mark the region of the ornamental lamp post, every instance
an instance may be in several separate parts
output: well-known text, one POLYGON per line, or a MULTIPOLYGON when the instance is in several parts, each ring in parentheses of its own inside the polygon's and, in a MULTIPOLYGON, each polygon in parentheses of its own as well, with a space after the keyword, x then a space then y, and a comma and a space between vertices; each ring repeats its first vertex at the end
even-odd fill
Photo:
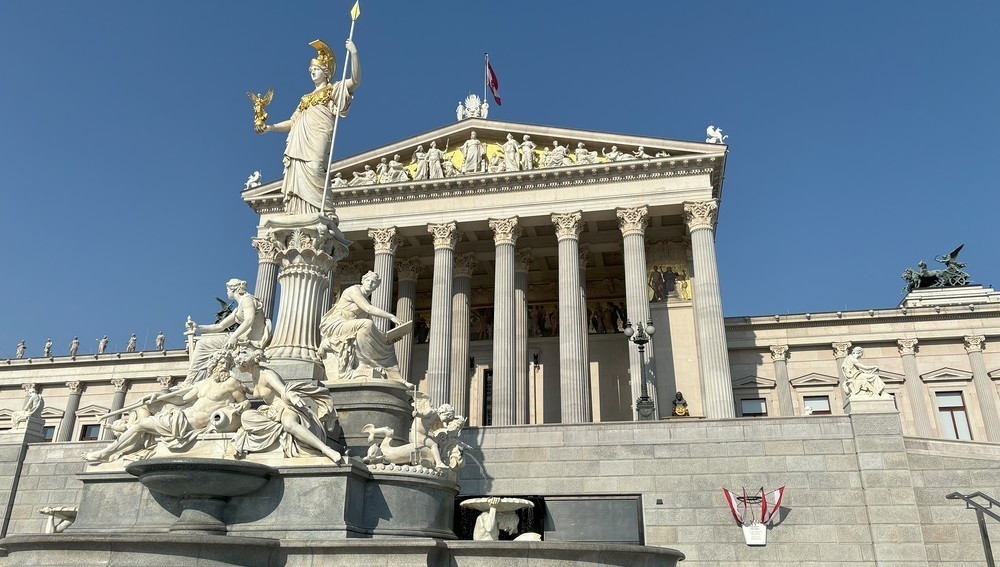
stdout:
POLYGON ((643 329, 640 322, 639 329, 633 329, 632 325, 630 321, 626 321, 623 332, 626 337, 632 342, 637 345, 639 354, 641 373, 641 392, 640 397, 636 400, 635 405, 638 420, 654 420, 655 405, 648 393, 646 380, 645 357, 645 345, 650 341, 650 337, 655 333, 655 328, 650 320, 643 329))

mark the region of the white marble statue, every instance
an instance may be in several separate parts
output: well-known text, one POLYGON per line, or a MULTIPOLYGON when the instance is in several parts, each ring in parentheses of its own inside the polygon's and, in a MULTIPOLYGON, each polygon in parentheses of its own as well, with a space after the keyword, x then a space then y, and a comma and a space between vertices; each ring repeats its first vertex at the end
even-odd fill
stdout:
POLYGON ((25 427, 29 418, 33 417, 40 418, 45 405, 42 397, 34 384, 30 384, 25 387, 25 399, 21 410, 17 410, 11 413, 12 429, 21 429, 25 427))
POLYGON ((375 169, 375 182, 380 184, 388 182, 388 158, 383 157, 378 164, 375 169))
POLYGON ((323 358, 328 352, 336 362, 337 376, 329 379, 344 380, 371 376, 373 371, 390 379, 402 381, 394 348, 383 332, 374 324, 373 317, 387 318, 398 326, 403 324, 396 316, 371 304, 369 298, 382 282, 377 272, 369 271, 362 277, 361 282, 345 289, 335 304, 323 317, 320 323, 321 342, 318 355, 323 358))
POLYGON ((410 180, 409 173, 404 164, 400 161, 401 157, 399 154, 395 154, 392 159, 388 164, 388 170, 387 181, 391 183, 396 182, 404 182, 410 180))
POLYGON ((236 308, 218 323, 207 325, 199 325, 189 318, 185 325, 185 334, 191 337, 197 333, 209 333, 198 338, 190 355, 190 362, 188 374, 184 384, 189 385, 201 380, 207 376, 211 359, 221 349, 233 350, 241 343, 249 343, 258 348, 265 347, 270 338, 270 321, 266 319, 261 301, 247 292, 247 282, 239 279, 230 279, 226 284, 228 298, 236 302, 236 308), (238 326, 231 332, 224 331, 234 324, 238 326))
POLYGON ((579 142, 575 151, 576 164, 595 164, 599 162, 598 156, 596 151, 589 151, 585 148, 585 144, 583 142, 579 142))
POLYGON ((464 417, 457 416, 453 407, 449 404, 443 404, 437 408, 433 407, 428 396, 418 390, 413 401, 414 420, 409 432, 409 443, 401 443, 393 437, 394 431, 387 427, 377 427, 369 423, 361 430, 368 434, 371 445, 366 456, 361 460, 368 464, 388 463, 393 464, 417 464, 442 470, 456 470, 464 465, 464 444, 458 440, 458 436, 466 421, 464 417), (383 437, 380 442, 376 442, 379 436, 383 437))
POLYGON ((350 185, 347 180, 343 179, 343 176, 341 172, 337 172, 334 177, 331 181, 331 187, 337 188, 338 187, 346 187, 350 185))
POLYGON ((422 145, 418 145, 411 158, 411 165, 415 164, 416 168, 413 175, 413 180, 423 180, 428 179, 428 171, 427 152, 425 152, 422 145))
POLYGON ((116 440, 103 449, 86 453, 84 459, 91 462, 107 462, 147 448, 156 442, 162 443, 171 450, 181 452, 190 447, 201 433, 210 426, 212 414, 220 410, 229 410, 239 413, 250 408, 245 388, 232 372, 233 358, 229 350, 220 350, 212 354, 209 365, 209 378, 174 390, 151 394, 141 399, 137 408, 137 417, 116 440), (155 403, 159 408, 150 408, 155 403))
POLYGON ((97 349, 97 354, 104 354, 109 344, 109 340, 106 334, 104 336, 96 341, 98 342, 97 349))
POLYGON ((664 150, 659 150, 655 155, 656 158, 660 158, 669 157, 672 155, 664 150))
POLYGON ((567 165, 572 165, 572 161, 568 158, 569 148, 562 145, 557 141, 553 141, 553 146, 551 150, 543 154, 543 157, 540 163, 540 167, 559 167, 567 165))
POLYGON ((377 177, 376 172, 372 169, 370 165, 365 165, 363 172, 352 172, 353 178, 349 183, 349 186, 354 186, 371 185, 377 183, 377 177))
POLYGON ((248 453, 265 452, 279 446, 285 457, 305 457, 322 454, 335 463, 342 463, 343 456, 326 444, 327 423, 336 421, 337 416, 330 392, 326 387, 310 382, 301 381, 288 384, 273 370, 266 366, 263 351, 252 347, 241 347, 234 361, 241 371, 251 374, 254 385, 253 397, 264 402, 260 407, 243 411, 240 415, 241 426, 232 440, 236 458, 244 458, 248 453))
POLYGON ((44 344, 43 349, 43 356, 47 358, 52 357, 52 349, 53 343, 51 339, 52 338, 48 338, 44 344))
POLYGON ((262 176, 260 170, 255 170, 248 178, 245 184, 245 190, 252 189, 258 187, 262 184, 262 176))
POLYGON ((137 341, 135 333, 132 333, 127 343, 126 348, 126 352, 131 353, 136 352, 137 341))
POLYGON ((480 100, 478 96, 474 94, 470 94, 465 98, 464 105, 461 101, 456 109, 456 113, 458 120, 470 118, 485 118, 488 111, 488 106, 485 102, 480 100))
POLYGON ((460 101, 456 109, 456 117, 457 121, 461 121, 465 118, 464 113, 464 107, 461 101, 460 101))
POLYGON ((79 347, 80 343, 78 338, 76 335, 71 342, 69 346, 69 352, 70 356, 75 358, 79 351, 79 347))
POLYGON ((482 163, 484 162, 485 148, 482 142, 478 140, 476 132, 472 131, 470 134, 470 139, 465 142, 460 150, 464 160, 462 166, 462 174, 470 173, 477 173, 483 170, 482 163))
MULTIPOLYGON (((534 507, 533 503, 527 499, 513 498, 485 497, 487 498, 473 498, 462 501, 461 507, 482 511, 475 521, 473 532, 473 541, 496 541, 500 539, 500 530, 512 535, 517 532, 519 521, 516 511, 521 509, 534 507)), ((533 532, 527 532, 514 537, 515 541, 540 541, 542 536, 533 532)))
POLYGON ((443 174, 445 178, 455 177, 455 176, 459 175, 459 170, 451 160, 452 159, 445 159, 442 163, 443 174))
POLYGON ((45 533, 50 534, 61 533, 75 521, 78 513, 78 508, 74 506, 61 506, 55 507, 47 506, 40 509, 39 513, 48 516, 45 533))
POLYGON ((505 170, 505 163, 501 152, 497 152, 488 160, 487 169, 487 173, 503 173, 505 170))
POLYGON ((724 144, 726 139, 728 138, 728 135, 723 135, 723 131, 721 128, 717 128, 713 125, 708 125, 706 132, 707 136, 706 141, 707 143, 720 144, 724 144))
POLYGON ((165 350, 165 335, 161 330, 155 338, 155 347, 157 351, 161 351, 165 350))
POLYGON ((26 341, 22 339, 17 345, 15 353, 15 359, 22 359, 24 356, 26 348, 26 341))
POLYGON ((442 161, 444 158, 444 152, 437 148, 435 141, 431 141, 425 157, 427 166, 427 177, 430 179, 437 179, 445 177, 442 167, 442 161))
POLYGON ((875 366, 862 364, 860 360, 863 356, 864 352, 861 347, 854 347, 851 352, 843 361, 842 368, 845 378, 843 388, 849 399, 864 398, 884 398, 889 397, 884 393, 885 385, 878 373, 879 369, 875 366))
POLYGON ((488 113, 489 107, 488 103, 484 100, 480 106, 480 109, 479 116, 484 119, 488 117, 488 113))
POLYGON ((534 151, 536 147, 536 144, 530 141, 530 135, 524 135, 522 143, 520 144, 521 160, 521 170, 530 170, 534 169, 534 160, 535 156, 534 151))
POLYGON ((634 159, 650 159, 653 157, 645 152, 644 146, 639 146, 637 150, 633 152, 634 159))
POLYGON ((314 85, 313 91, 303 96, 297 108, 289 120, 265 126, 257 132, 288 132, 284 158, 285 171, 282 186, 285 210, 289 213, 311 213, 332 208, 330 203, 322 203, 335 116, 345 117, 361 80, 361 69, 356 46, 350 38, 346 43, 351 63, 351 77, 342 82, 332 82, 336 67, 336 59, 330 47, 322 41, 313 41, 310 45, 317 50, 317 56, 310 62, 309 73, 314 85))
POLYGON ((520 149, 519 145, 512 134, 508 133, 505 141, 501 148, 503 153, 504 165, 505 171, 511 172, 521 170, 521 157, 519 153, 520 149))

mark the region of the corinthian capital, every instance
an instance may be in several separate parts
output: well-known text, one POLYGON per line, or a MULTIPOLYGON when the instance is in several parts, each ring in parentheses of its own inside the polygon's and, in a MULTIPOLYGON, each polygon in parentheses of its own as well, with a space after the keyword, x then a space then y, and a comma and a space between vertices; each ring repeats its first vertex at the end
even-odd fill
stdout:
POLYGON ((773 361, 783 361, 787 359, 788 347, 787 345, 774 345, 769 347, 773 361))
POLYGON ((919 341, 915 338, 910 338, 908 339, 901 339, 897 340, 898 350, 901 355, 915 355, 915 349, 919 341))
POLYGON ((127 391, 128 387, 128 381, 123 378, 112 378, 111 380, 115 393, 127 391))
POLYGON ((428 224, 428 232, 433 234, 434 249, 454 249, 458 241, 457 224, 454 222, 437 224, 428 224))
POLYGON ((551 218, 556 230, 556 235, 558 240, 569 239, 578 239, 583 227, 581 220, 582 218, 582 211, 567 213, 562 214, 558 213, 552 213, 551 218))
POLYGON ((269 237, 252 238, 252 247, 258 251, 259 258, 259 262, 264 263, 276 263, 279 251, 279 248, 273 238, 269 237))
POLYGON ((71 394, 81 394, 84 387, 82 381, 70 381, 65 383, 71 394))
POLYGON ((645 205, 640 207, 632 208, 617 209, 616 213, 620 230, 625 237, 634 234, 643 235, 648 222, 648 209, 645 205))
POLYGON ((523 248, 515 251, 515 272, 527 273, 530 269, 533 258, 530 248, 523 248))
POLYGON ((494 239, 496 245, 506 244, 515 245, 517 240, 521 233, 517 217, 502 219, 489 219, 489 225, 494 233, 494 239))
POLYGON ((473 252, 467 252, 467 253, 456 255, 454 259, 453 268, 454 277, 471 277, 477 265, 473 252))
POLYGON ((418 258, 403 258, 396 261, 396 268, 397 276, 400 281, 415 281, 418 279, 423 267, 423 265, 418 258))
POLYGON ((713 199, 708 201, 700 202, 684 202, 685 221, 688 227, 688 230, 692 232, 699 229, 714 229, 717 219, 718 205, 718 201, 713 199))
POLYGON ((964 342, 967 352, 981 352, 985 345, 985 336, 981 335, 964 336, 964 342))
POLYGON ((851 341, 845 341, 843 342, 835 342, 831 344, 835 358, 846 358, 852 345, 851 341))
POLYGON ((343 262, 337 265, 336 278, 337 282, 344 286, 353 285, 360 282, 362 276, 370 269, 368 264, 363 261, 357 261, 353 262, 343 262))
POLYGON ((397 247, 404 242, 397 234, 397 229, 394 227, 369 229, 368 236, 373 240, 374 246, 374 250, 376 254, 382 253, 395 254, 397 247))

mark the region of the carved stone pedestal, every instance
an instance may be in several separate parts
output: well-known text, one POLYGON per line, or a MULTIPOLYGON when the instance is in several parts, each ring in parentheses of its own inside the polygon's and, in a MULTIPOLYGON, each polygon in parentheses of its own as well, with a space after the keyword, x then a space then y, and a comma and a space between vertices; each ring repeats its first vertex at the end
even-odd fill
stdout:
POLYGON ((322 380, 324 373, 322 362, 317 354, 319 342, 319 322, 325 307, 322 300, 329 292, 330 272, 335 269, 338 261, 347 255, 349 243, 339 230, 335 220, 317 214, 280 215, 265 221, 262 228, 275 247, 281 268, 278 280, 280 287, 279 309, 273 335, 267 354, 270 359, 269 365, 285 380, 322 380))
POLYGON ((860 398, 848 399, 845 403, 844 408, 845 414, 889 413, 899 413, 892 398, 887 396, 884 398, 860 398))

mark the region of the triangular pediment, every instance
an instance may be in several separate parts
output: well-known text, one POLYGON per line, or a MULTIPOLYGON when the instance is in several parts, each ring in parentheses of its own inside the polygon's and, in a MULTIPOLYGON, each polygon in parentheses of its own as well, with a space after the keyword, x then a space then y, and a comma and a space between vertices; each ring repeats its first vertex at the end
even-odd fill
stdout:
POLYGON ((887 384, 902 384, 905 380, 905 375, 900 373, 879 369, 878 373, 883 382, 887 384))
POLYGON ((840 383, 838 377, 815 373, 810 373, 808 374, 791 379, 790 382, 793 387, 826 386, 836 386, 840 383))
MULTIPOLYGON (((566 174, 594 173, 609 170, 642 174, 651 169, 679 175, 688 170, 712 169, 714 191, 720 192, 727 146, 716 144, 516 123, 474 118, 460 121, 333 162, 330 169, 334 194, 353 195, 392 194, 398 190, 413 192, 414 185, 424 189, 474 183, 488 183, 490 179, 514 183, 566 174), (472 137, 473 131, 482 145, 477 164, 467 164, 462 148, 472 137), (439 165, 421 166, 421 155, 425 154, 433 142, 441 152, 439 165), (516 143, 518 157, 507 162, 503 147, 509 134, 516 143), (526 170, 524 165, 526 148, 532 155, 532 170, 526 170), (525 135, 534 148, 525 144, 525 135), (507 164, 516 164, 516 171, 507 164), (562 150, 556 150, 557 141, 562 150), (339 172, 341 181, 335 181, 339 172)), ((242 191, 244 200, 259 212, 266 212, 281 195, 281 179, 242 191)))
POLYGON ((734 380, 732 384, 734 389, 738 388, 757 389, 773 389, 775 386, 775 380, 752 375, 734 380))
POLYGON ((89 405, 76 411, 76 416, 81 417, 87 417, 103 415, 109 411, 108 408, 96 405, 89 405))
POLYGON ((924 374, 920 376, 921 380, 925 382, 956 381, 971 381, 974 375, 970 372, 947 367, 944 367, 924 374))
POLYGON ((64 415, 64 411, 49 407, 44 407, 41 413, 41 418, 52 418, 50 419, 62 418, 64 415))
POLYGON ((991 379, 996 380, 1000 380, 1000 369, 996 369, 996 370, 989 372, 988 375, 991 379))

